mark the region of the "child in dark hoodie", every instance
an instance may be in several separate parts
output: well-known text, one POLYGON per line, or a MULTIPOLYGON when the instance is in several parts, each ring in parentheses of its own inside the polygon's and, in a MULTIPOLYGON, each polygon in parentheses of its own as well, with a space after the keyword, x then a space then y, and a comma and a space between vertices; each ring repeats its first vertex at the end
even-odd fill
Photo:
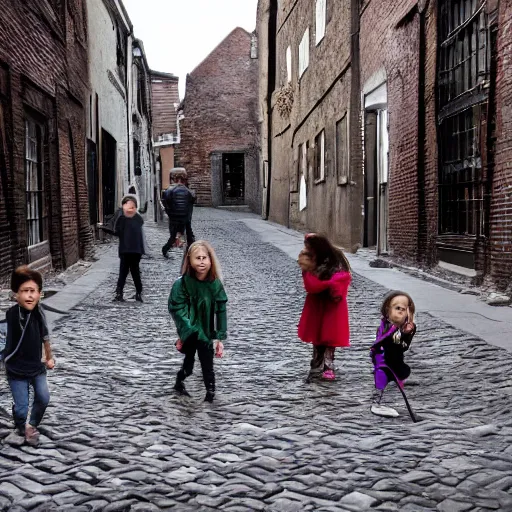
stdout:
POLYGON ((143 229, 144 221, 142 217, 137 211, 137 198, 133 195, 125 195, 122 200, 122 208, 117 215, 113 230, 103 227, 107 231, 111 231, 114 235, 119 237, 119 250, 120 266, 119 277, 117 283, 115 301, 124 302, 123 292, 127 276, 131 273, 136 290, 135 300, 142 303, 142 283, 140 273, 140 261, 143 254, 145 254, 145 245, 143 229))

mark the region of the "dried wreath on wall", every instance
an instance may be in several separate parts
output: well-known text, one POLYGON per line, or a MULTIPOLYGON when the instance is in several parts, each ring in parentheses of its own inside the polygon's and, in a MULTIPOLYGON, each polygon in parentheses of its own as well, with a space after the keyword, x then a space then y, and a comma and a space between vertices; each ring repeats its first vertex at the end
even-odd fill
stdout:
POLYGON ((293 84, 289 83, 282 87, 278 92, 276 102, 276 107, 281 117, 289 117, 293 106, 294 98, 294 94, 292 86, 293 84))

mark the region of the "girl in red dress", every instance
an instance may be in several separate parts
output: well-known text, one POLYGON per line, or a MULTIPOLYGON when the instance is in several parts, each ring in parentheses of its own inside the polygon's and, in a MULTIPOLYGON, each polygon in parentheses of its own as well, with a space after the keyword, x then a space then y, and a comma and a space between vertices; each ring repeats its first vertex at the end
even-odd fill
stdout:
POLYGON ((304 248, 299 255, 298 262, 303 274, 304 285, 307 295, 298 328, 298 335, 302 341, 313 344, 313 356, 311 362, 311 368, 307 382, 311 382, 312 378, 319 376, 326 380, 335 380, 334 367, 334 353, 336 347, 346 347, 350 346, 349 337, 349 322, 347 298, 348 289, 351 281, 351 270, 349 262, 343 252, 332 244, 325 236, 313 233, 305 235, 304 248))

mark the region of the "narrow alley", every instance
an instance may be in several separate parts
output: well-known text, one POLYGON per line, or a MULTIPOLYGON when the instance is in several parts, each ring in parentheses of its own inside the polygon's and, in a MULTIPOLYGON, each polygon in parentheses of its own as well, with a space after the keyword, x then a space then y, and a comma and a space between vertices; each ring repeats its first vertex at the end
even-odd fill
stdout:
MULTIPOLYGON (((211 241, 216 249, 223 269, 228 298, 228 338, 225 358, 216 361, 218 395, 213 405, 203 403, 204 391, 199 366, 187 382, 192 398, 177 397, 172 388, 182 357, 175 348, 176 333, 166 306, 171 284, 178 275, 182 255, 174 251, 169 259, 162 258, 160 249, 167 236, 166 226, 148 227, 151 256, 141 261, 145 302, 113 303, 117 267, 112 267, 107 279, 55 326, 52 337, 57 364, 48 377, 52 399, 41 428, 40 448, 3 446, 0 461, 0 509, 16 511, 150 511, 154 510, 203 511, 351 511, 374 510, 410 512, 512 510, 512 441, 510 353, 460 331, 423 312, 418 317, 418 332, 407 358, 413 373, 405 388, 412 405, 422 422, 412 423, 396 388, 389 393, 401 415, 394 420, 375 417, 368 410, 373 387, 369 351, 379 320, 379 307, 386 289, 356 274, 349 295, 352 348, 337 352, 338 380, 332 383, 305 384, 311 349, 296 338, 296 327, 304 299, 301 275, 294 259, 264 240, 243 221, 254 215, 200 208, 193 213, 196 236, 211 241)), ((8 386, 1 381, 0 436, 5 437, 12 430, 8 386)), ((101 258, 117 256, 115 242, 101 258)))

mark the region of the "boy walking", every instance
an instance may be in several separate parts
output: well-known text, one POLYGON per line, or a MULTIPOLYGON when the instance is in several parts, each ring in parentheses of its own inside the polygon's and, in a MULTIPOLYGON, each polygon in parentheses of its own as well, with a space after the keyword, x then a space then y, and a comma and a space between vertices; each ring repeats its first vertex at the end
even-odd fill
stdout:
POLYGON ((163 194, 162 202, 169 219, 169 228, 170 236, 168 241, 162 248, 162 255, 167 258, 167 253, 175 243, 177 234, 186 230, 187 246, 190 246, 194 241, 194 237, 191 226, 191 221, 193 206, 195 199, 194 193, 186 186, 187 178, 187 171, 183 168, 173 168, 170 173, 172 184, 163 194))
POLYGON ((45 368, 53 369, 55 365, 49 339, 49 332, 44 314, 39 305, 43 283, 41 274, 31 269, 27 266, 21 266, 14 271, 11 278, 11 289, 16 295, 17 304, 8 310, 6 315, 7 325, 7 336, 5 349, 2 355, 5 363, 6 372, 14 403, 12 410, 16 430, 14 434, 8 437, 7 441, 16 444, 22 444, 24 439, 29 445, 37 446, 39 439, 39 432, 37 428, 42 420, 50 399, 45 368), (29 419, 28 421, 30 387, 33 387, 34 399, 29 419), (41 363, 44 349, 45 363, 41 363))

